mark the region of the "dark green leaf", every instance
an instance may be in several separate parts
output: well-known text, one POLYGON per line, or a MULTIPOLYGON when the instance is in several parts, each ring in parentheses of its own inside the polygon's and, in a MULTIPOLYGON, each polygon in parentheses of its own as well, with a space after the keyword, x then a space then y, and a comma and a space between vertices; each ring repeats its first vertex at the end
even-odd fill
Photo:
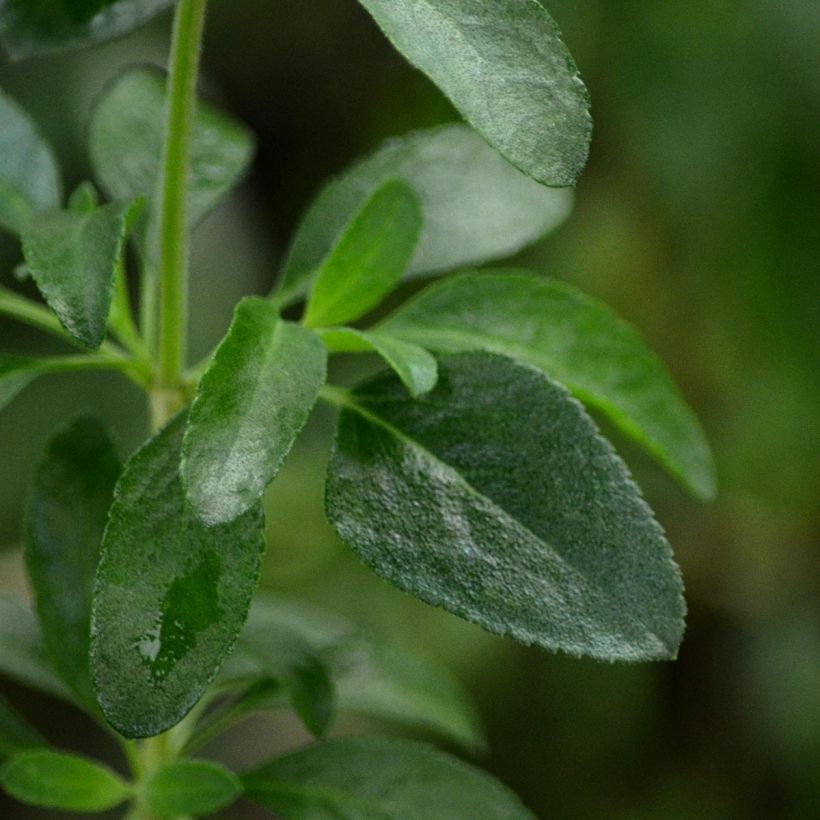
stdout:
POLYGON ((441 360, 436 390, 414 402, 394 376, 373 380, 351 394, 339 393, 342 410, 336 444, 329 467, 326 495, 328 514, 340 535, 370 567, 398 587, 495 632, 550 649, 609 660, 644 660, 674 657, 682 635, 684 610, 681 580, 664 535, 623 464, 578 403, 560 386, 533 368, 490 353, 459 354, 441 360))
POLYGON ((608 307, 565 284, 512 270, 463 274, 432 286, 402 307, 377 330, 443 353, 484 349, 504 354, 537 367, 567 386, 578 398, 602 410, 628 435, 635 439, 700 498, 713 498, 716 486, 715 469, 706 439, 696 419, 660 362, 633 328, 618 318, 608 307))
MULTIPOLYGON (((21 232, 33 214, 60 207, 61 202, 61 183, 59 170, 52 151, 29 116, 12 100, 0 90, 0 226, 16 234, 21 232)), ((4 7, 0 6, 0 16, 4 7)))
POLYGON ((100 705, 109 722, 126 737, 146 737, 165 731, 182 719, 217 673, 244 622, 258 577, 264 544, 262 512, 258 505, 229 525, 206 528, 186 502, 179 474, 180 449, 186 414, 180 415, 130 459, 118 483, 104 539, 93 604, 91 666, 100 705))
POLYGON ((45 750, 28 750, 16 754, 0 770, 0 785, 12 796, 21 802, 41 807, 78 812, 99 812, 114 808, 129 798, 130 788, 112 771, 101 765, 77 756, 45 750))
POLYGON ((174 818, 184 815, 209 815, 233 803, 242 792, 241 783, 235 774, 219 764, 202 760, 177 760, 162 767, 147 778, 140 788, 141 803, 152 818, 174 818))
POLYGON ((398 283, 410 262, 419 239, 423 218, 419 201, 412 189, 400 180, 391 180, 380 187, 354 215, 317 271, 306 309, 304 323, 310 327, 324 327, 354 321, 376 306, 398 283))
POLYGON ((24 749, 36 748, 47 744, 44 738, 19 715, 7 702, 4 698, 0 697, 0 760, 24 749))
POLYGON ((242 780, 249 797, 267 809, 290 820, 416 820, 476 820, 481 817, 499 820, 535 820, 533 816, 512 792, 485 773, 454 758, 424 745, 398 740, 352 738, 329 741, 279 758, 243 776, 242 780))
POLYGON ((476 129, 516 166, 546 186, 572 185, 586 163, 592 130, 588 95, 554 21, 542 6, 530 0, 360 0, 399 52, 432 79, 476 129))
POLYGON ((121 465, 115 447, 100 423, 93 419, 80 419, 56 435, 49 444, 45 456, 36 473, 29 507, 26 531, 26 564, 35 595, 44 641, 55 668, 84 704, 94 706, 96 701, 91 681, 88 657, 92 592, 104 529, 121 465))
POLYGON ((294 238, 285 263, 281 288, 282 294, 291 300, 305 294, 310 277, 332 248, 345 225, 374 191, 390 179, 401 178, 413 189, 421 201, 424 221, 419 242, 408 270, 409 277, 435 273, 507 257, 546 234, 566 219, 573 201, 572 191, 546 189, 515 169, 465 125, 451 125, 394 139, 335 179, 322 190, 306 214, 294 238))

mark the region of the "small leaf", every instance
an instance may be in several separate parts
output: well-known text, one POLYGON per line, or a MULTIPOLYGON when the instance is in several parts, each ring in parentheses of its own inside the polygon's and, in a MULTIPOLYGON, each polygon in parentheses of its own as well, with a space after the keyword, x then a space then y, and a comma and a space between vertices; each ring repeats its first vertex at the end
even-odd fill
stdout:
POLYGON ((359 820, 472 820, 479 818, 497 818, 507 820, 535 820, 533 816, 512 792, 487 774, 445 754, 424 745, 403 741, 369 738, 350 738, 330 741, 279 758, 241 777, 248 796, 268 810, 291 820, 334 820, 341 817, 359 820))
POLYGON ((529 0, 360 0, 399 52, 437 84, 471 124, 514 165, 543 184, 557 186, 572 185, 586 163, 592 130, 588 95, 573 60, 552 18, 540 4, 529 0))
POLYGON ((114 808, 130 797, 130 789, 119 776, 106 767, 78 756, 45 750, 29 750, 15 754, 0 770, 0 784, 12 797, 26 804, 66 811, 83 812, 99 812, 114 808))
POLYGON ((278 472, 294 441, 306 422, 325 377, 326 353, 320 339, 307 328, 280 320, 277 310, 269 301, 249 296, 238 305, 232 325, 201 382, 192 408, 183 446, 182 472, 189 500, 199 516, 208 526, 231 521, 255 504, 278 472))
POLYGON ((262 512, 258 505, 229 525, 205 528, 187 503, 179 476, 180 449, 186 414, 181 414, 131 458, 118 481, 103 544, 92 609, 91 667, 100 706, 109 722, 127 738, 154 736, 172 727, 191 709, 220 668, 246 618, 250 600, 257 583, 264 544, 262 512))
POLYGON ((540 238, 563 222, 572 207, 573 195, 570 190, 555 190, 543 187, 515 169, 466 125, 451 125, 390 140, 370 156, 362 160, 323 188, 302 220, 286 257, 280 288, 283 296, 292 301, 305 294, 312 275, 333 247, 346 224, 378 188, 391 179, 401 178, 413 189, 421 202, 424 220, 418 245, 408 268, 407 278, 428 275, 510 256, 540 238))
POLYGON ((606 660, 648 660, 674 657, 682 635, 684 611, 681 580, 664 535, 623 464, 576 401, 540 372, 501 356, 474 352, 440 360, 439 383, 424 399, 413 402, 395 377, 379 378, 337 398, 342 406, 336 443, 329 466, 326 499, 328 514, 340 535, 376 573, 428 603, 440 606, 493 632, 530 644, 606 660))
POLYGON ((163 766, 147 778, 140 788, 141 803, 151 817, 172 818, 184 815, 209 815, 226 807, 235 801, 243 791, 238 777, 233 772, 218 764, 202 760, 177 760, 163 766))
MULTIPOLYGON (((34 123, 19 105, 0 91, 0 226, 16 234, 21 232, 33 214, 59 208, 62 195, 60 174, 54 154, 34 123)), ((0 5, 0 16, 4 9, 0 5)))
POLYGON ((637 441, 701 499, 714 498, 716 487, 715 469, 707 441, 699 424, 662 364, 633 328, 617 317, 609 308, 568 285, 517 271, 487 271, 456 276, 431 286, 396 311, 377 330, 442 353, 483 349, 503 354, 535 366, 565 385, 580 399, 606 413, 623 432, 637 441))
POLYGON ((56 670, 86 706, 97 707, 89 669, 90 619, 92 593, 103 534, 121 464, 115 448, 99 421, 89 418, 78 420, 52 438, 35 476, 26 529, 26 565, 36 597, 37 609, 46 647, 56 670))
POLYGON ((309 327, 322 327, 354 321, 376 306, 398 283, 407 268, 419 239, 423 218, 418 198, 409 186, 398 180, 391 180, 378 189, 353 217, 317 271, 306 309, 304 323, 309 327))
POLYGON ((68 203, 68 209, 80 213, 86 213, 94 211, 100 204, 98 193, 93 183, 84 180, 71 194, 68 203))
POLYGON ((0 760, 20 751, 48 745, 45 739, 18 714, 8 703, 4 698, 0 697, 0 760))

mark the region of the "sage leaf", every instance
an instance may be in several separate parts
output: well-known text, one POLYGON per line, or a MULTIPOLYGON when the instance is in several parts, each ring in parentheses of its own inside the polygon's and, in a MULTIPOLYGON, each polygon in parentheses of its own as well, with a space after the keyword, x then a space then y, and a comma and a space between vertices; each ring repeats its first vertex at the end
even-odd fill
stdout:
MULTIPOLYGON (((61 204, 62 188, 60 174, 54 154, 37 127, 28 115, 17 103, 0 91, 0 226, 15 234, 20 234, 33 214, 58 208, 61 204)), ((0 6, 0 16, 4 7, 0 6)))
POLYGON ((114 808, 130 797, 130 789, 113 771, 99 764, 78 756, 43 749, 23 751, 15 755, 0 768, 0 784, 5 791, 20 802, 41 807, 74 812, 99 812, 114 808))
POLYGON ((118 481, 105 535, 95 588, 92 615, 91 667, 99 703, 106 718, 123 735, 130 738, 156 735, 175 725, 192 707, 219 670, 245 620, 259 574, 264 543, 262 510, 256 506, 227 526, 205 528, 186 501, 178 471, 185 414, 181 414, 131 458, 118 481))
POLYGON ((421 400, 412 400, 394 376, 374 379, 352 393, 335 394, 342 408, 326 489, 327 514, 342 538, 376 573, 417 597, 519 642, 606 660, 638 661, 674 657, 682 636, 684 610, 681 579, 664 536, 624 465, 568 391, 535 369, 491 353, 465 353, 439 360, 439 384, 421 400))
POLYGON ((0 697, 0 761, 15 753, 25 749, 35 748, 48 745, 45 739, 17 713, 4 698, 0 697))
POLYGON ((703 431, 658 357, 649 349, 639 334, 606 306, 566 284, 518 271, 487 271, 458 275, 433 285, 398 309, 377 330, 442 353, 481 349, 497 352, 533 365, 568 387, 578 399, 604 412, 625 434, 637 441, 697 497, 708 500, 716 494, 715 466, 703 431))
POLYGON ((241 783, 235 774, 219 764, 202 760, 179 760, 166 764, 147 777, 140 787, 141 803, 152 818, 172 818, 188 815, 209 815, 222 809, 234 802, 242 792, 241 783))
POLYGON ((415 191, 421 203, 424 219, 419 241, 405 276, 412 278, 505 258, 537 240, 562 223, 570 212, 574 196, 570 190, 545 188, 515 169, 465 125, 450 125, 389 140, 372 155, 360 161, 324 186, 300 223, 285 260, 280 288, 282 298, 294 300, 305 294, 312 275, 330 251, 349 220, 381 185, 394 178, 402 179, 415 191))
POLYGON ((354 321, 379 304, 384 297, 395 288, 408 266, 419 238, 423 218, 418 198, 409 186, 399 180, 391 180, 378 189, 353 217, 317 271, 306 309, 304 323, 309 327, 324 327, 354 321))
POLYGON ((326 375, 326 351, 317 335, 306 328, 281 320, 275 307, 269 301, 249 296, 237 306, 232 325, 200 383, 191 411, 183 446, 182 473, 189 501, 201 519, 208 525, 230 522, 247 510, 260 498, 266 486, 277 474, 294 441, 306 422, 326 375))
POLYGON ((507 820, 535 820, 533 816, 512 792, 487 774, 443 753, 421 744, 404 741, 369 738, 351 738, 330 741, 292 753, 268 763, 242 777, 247 795, 269 811, 292 820, 334 820, 341 817, 368 820, 473 820, 477 818, 495 818, 507 820))
POLYGON ((91 681, 89 664, 90 620, 92 593, 104 529, 121 465, 116 449, 99 421, 83 417, 52 437, 35 475, 25 530, 26 563, 35 598, 45 646, 56 670, 86 707, 96 708, 96 699, 91 681))
POLYGON ((425 74, 447 95, 468 121, 514 165, 546 186, 572 185, 587 161, 591 131, 588 96, 569 51, 561 40, 557 26, 542 5, 529 0, 360 0, 398 51, 425 74))

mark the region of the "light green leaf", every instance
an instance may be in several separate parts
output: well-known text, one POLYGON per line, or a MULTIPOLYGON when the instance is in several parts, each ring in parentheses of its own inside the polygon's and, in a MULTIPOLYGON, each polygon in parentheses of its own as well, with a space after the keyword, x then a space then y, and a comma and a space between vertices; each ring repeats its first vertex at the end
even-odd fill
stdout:
POLYGON ((309 327, 324 327, 354 321, 379 304, 396 286, 407 268, 419 239, 423 218, 419 201, 412 189, 400 180, 390 180, 378 189, 352 218, 316 272, 305 313, 304 323, 309 327))
POLYGON ((219 764, 202 760, 177 760, 163 766, 147 778, 140 788, 140 802, 150 816, 156 818, 175 818, 185 815, 210 815, 228 806, 240 796, 242 787, 238 777, 232 772, 219 764))
POLYGON ((258 501, 267 485, 277 474, 296 437, 306 422, 325 377, 326 352, 319 338, 310 330, 280 319, 276 308, 268 301, 255 297, 247 297, 237 307, 232 325, 201 382, 192 408, 183 446, 182 472, 189 500, 199 516, 208 526, 232 521, 258 501))
POLYGON ((0 91, 0 227, 17 234, 21 232, 33 214, 60 207, 62 192, 60 174, 54 154, 34 123, 19 105, 0 91))
POLYGON ((605 412, 622 431, 638 442, 701 499, 711 499, 716 491, 715 467, 703 431, 656 355, 651 352, 637 332, 613 313, 608 307, 565 284, 517 271, 488 271, 460 275, 433 285, 397 310, 377 330, 442 353, 482 349, 504 354, 535 366, 567 386, 579 399, 605 412))
POLYGON ((89 669, 90 619, 92 593, 103 534, 121 465, 115 447, 99 421, 85 417, 76 421, 53 437, 36 472, 28 512, 26 531, 26 564, 34 592, 45 645, 56 670, 84 704, 95 708, 96 702, 89 669))
POLYGON ((373 380, 352 393, 332 393, 343 408, 329 469, 326 496, 328 514, 343 540, 378 574, 400 588, 497 633, 549 649, 608 660, 638 661, 674 657, 682 636, 684 610, 681 579, 661 529, 621 461, 580 406, 564 389, 533 368, 490 353, 458 354, 439 361, 439 381, 434 391, 414 402, 394 376, 373 380))
POLYGON ((106 767, 78 756, 45 750, 27 750, 14 755, 0 770, 0 786, 14 798, 24 803, 41 807, 76 812, 99 812, 114 808, 129 798, 130 790, 120 777, 106 767))
POLYGON ((181 414, 131 458, 118 481, 103 544, 93 602, 91 664, 100 706, 109 722, 125 737, 149 737, 171 728, 189 711, 218 672, 247 616, 250 600, 257 583, 264 544, 262 511, 258 505, 229 525, 206 528, 186 502, 179 474, 180 450, 186 415, 181 414))
POLYGON ((0 761, 17 752, 27 749, 35 748, 48 745, 45 739, 16 712, 4 698, 0 697, 0 761))
POLYGON ((68 210, 85 213, 94 211, 100 204, 99 195, 94 185, 89 181, 84 181, 69 195, 68 210))
POLYGON ((329 741, 279 758, 241 777, 248 796, 268 810, 291 820, 337 820, 343 818, 366 820, 474 820, 478 818, 496 818, 500 820, 535 820, 533 816, 512 792, 485 773, 443 753, 421 744, 374 738, 352 738, 329 741))
POLYGON ((420 238, 406 276, 411 277, 433 274, 467 265, 480 264, 509 256, 548 233, 564 221, 572 207, 572 191, 545 188, 516 170, 467 126, 451 125, 388 140, 380 149, 328 183, 309 208, 296 233, 286 258, 280 287, 283 298, 294 300, 306 293, 311 276, 332 248, 345 226, 373 192, 390 179, 401 178, 414 190, 421 202, 424 219, 420 238))
POLYGON ((589 98, 570 53, 561 40, 557 26, 544 8, 532 0, 360 0, 399 52, 434 81, 473 126, 516 166, 543 184, 554 186, 572 185, 586 163, 592 127, 589 112, 589 98))

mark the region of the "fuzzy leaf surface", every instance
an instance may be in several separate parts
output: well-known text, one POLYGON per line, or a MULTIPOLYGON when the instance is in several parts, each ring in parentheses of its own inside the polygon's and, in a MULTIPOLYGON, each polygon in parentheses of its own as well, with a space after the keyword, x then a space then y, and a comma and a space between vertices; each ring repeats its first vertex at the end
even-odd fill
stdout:
POLYGON ((0 761, 22 750, 41 747, 48 745, 45 740, 4 698, 0 697, 0 761))
POLYGON ((242 792, 242 786, 237 776, 223 766, 209 761, 192 759, 174 761, 163 766, 147 778, 141 788, 145 808, 153 818, 172 818, 188 815, 204 816, 213 814, 234 802, 242 792))

